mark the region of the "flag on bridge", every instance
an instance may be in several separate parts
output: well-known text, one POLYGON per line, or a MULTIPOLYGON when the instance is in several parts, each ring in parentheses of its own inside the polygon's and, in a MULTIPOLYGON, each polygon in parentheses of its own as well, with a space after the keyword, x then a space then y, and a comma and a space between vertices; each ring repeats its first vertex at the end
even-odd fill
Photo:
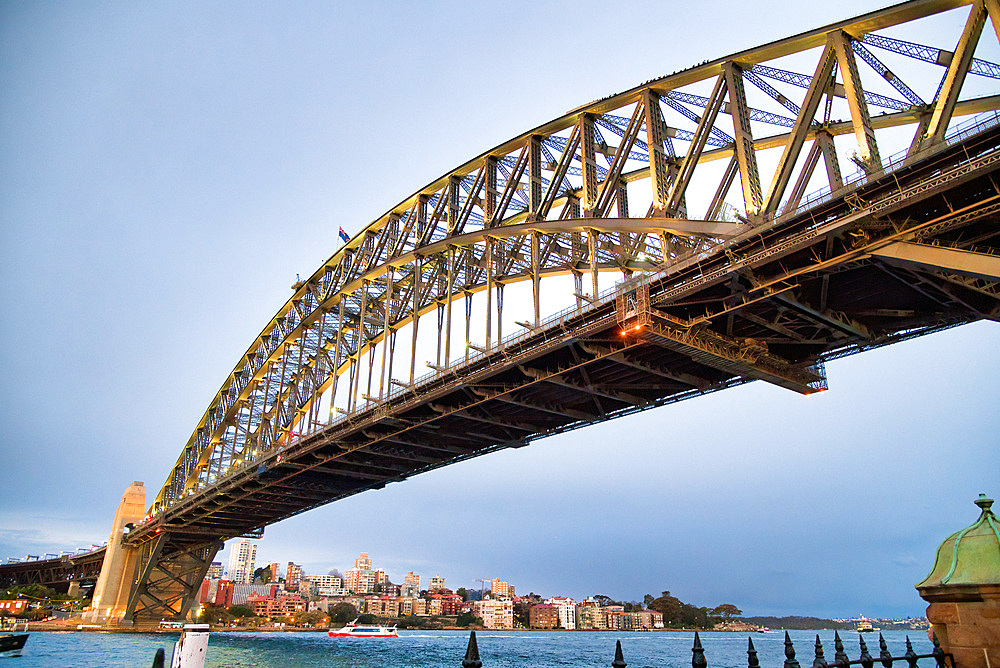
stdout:
POLYGON ((339 230, 339 235, 342 240, 346 243, 350 240, 350 237, 343 228, 344 227, 340 227, 339 230))

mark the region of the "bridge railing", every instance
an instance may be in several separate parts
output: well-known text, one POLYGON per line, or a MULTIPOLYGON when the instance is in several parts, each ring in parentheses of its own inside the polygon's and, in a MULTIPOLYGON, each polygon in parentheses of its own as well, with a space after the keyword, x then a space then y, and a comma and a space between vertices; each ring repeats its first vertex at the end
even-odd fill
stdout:
MULTIPOLYGON (((893 664, 905 665, 909 668, 917 668, 919 661, 924 660, 924 665, 939 668, 955 668, 953 655, 943 651, 935 634, 932 638, 933 648, 931 653, 917 654, 913 649, 910 639, 906 636, 906 652, 900 656, 892 656, 881 633, 879 635, 879 656, 873 657, 870 653, 863 637, 859 637, 859 659, 851 660, 845 651, 839 633, 835 632, 834 642, 835 654, 832 661, 827 662, 824 655, 824 649, 818 633, 815 640, 812 668, 848 668, 852 666, 872 668, 876 662, 885 668, 892 668, 893 664)), ((472 631, 462 664, 462 668, 482 668, 484 664, 480 657, 475 631, 472 631)), ((709 661, 699 635, 695 631, 691 663, 692 668, 708 668, 709 661)), ((786 631, 784 643, 784 657, 783 668, 801 668, 793 644, 786 631)), ((760 668, 761 664, 752 640, 748 637, 747 668, 760 668)), ((621 644, 618 639, 614 659, 611 663, 612 668, 623 668, 627 666, 621 644)))
POLYGON ((845 179, 843 186, 835 190, 828 187, 818 189, 804 196, 799 206, 783 212, 774 219, 776 224, 796 216, 818 205, 836 198, 869 182, 874 178, 880 178, 901 168, 922 160, 990 127, 1000 124, 1000 111, 980 114, 958 124, 943 141, 922 148, 910 154, 908 149, 901 150, 882 160, 882 168, 872 173, 867 173, 860 170, 854 173, 849 179, 845 179))

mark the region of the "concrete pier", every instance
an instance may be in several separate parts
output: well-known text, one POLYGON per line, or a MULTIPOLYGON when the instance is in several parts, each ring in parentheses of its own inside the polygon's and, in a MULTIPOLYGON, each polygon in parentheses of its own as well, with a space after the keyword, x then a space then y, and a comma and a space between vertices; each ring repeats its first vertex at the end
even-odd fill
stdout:
POLYGON ((122 622, 135 576, 135 572, 138 556, 137 551, 125 545, 122 539, 126 525, 130 524, 137 525, 142 522, 146 512, 146 491, 143 482, 135 481, 127 488, 117 509, 109 537, 106 551, 90 609, 84 616, 86 622, 108 626, 126 625, 130 622, 122 622))

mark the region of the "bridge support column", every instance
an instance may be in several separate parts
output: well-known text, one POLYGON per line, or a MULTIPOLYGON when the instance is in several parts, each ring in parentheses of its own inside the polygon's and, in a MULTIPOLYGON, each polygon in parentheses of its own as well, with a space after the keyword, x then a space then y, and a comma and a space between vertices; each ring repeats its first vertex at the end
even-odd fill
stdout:
POLYGON ((142 521, 146 512, 146 491, 142 482, 135 481, 128 487, 117 509, 97 584, 95 588, 90 609, 84 616, 87 622, 108 625, 119 625, 126 610, 134 578, 138 555, 137 550, 124 544, 122 537, 127 523, 136 524, 142 521))

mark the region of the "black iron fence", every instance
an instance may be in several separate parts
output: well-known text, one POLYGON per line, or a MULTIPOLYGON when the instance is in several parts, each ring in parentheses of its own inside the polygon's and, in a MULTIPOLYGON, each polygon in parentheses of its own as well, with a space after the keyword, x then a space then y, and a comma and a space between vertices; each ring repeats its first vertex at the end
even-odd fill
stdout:
MULTIPOLYGON (((935 668, 956 668, 951 654, 943 651, 936 636, 932 636, 933 650, 930 654, 918 654, 914 651, 908 635, 906 639, 906 652, 901 656, 892 656, 881 633, 879 635, 879 653, 877 657, 872 656, 863 637, 860 637, 859 658, 852 660, 845 651, 843 643, 838 632, 834 634, 834 658, 829 663, 825 658, 824 648, 817 633, 812 668, 848 668, 852 666, 860 666, 864 668, 873 668, 877 662, 884 668, 892 668, 894 664, 899 664, 897 668, 917 668, 920 659, 933 659, 935 668)), ((463 663, 462 668, 482 668, 475 631, 472 630, 463 663)), ((698 633, 695 632, 691 664, 692 668, 707 668, 709 663, 698 633)), ((793 643, 786 631, 784 643, 785 660, 782 668, 801 668, 793 643)), ((760 668, 760 663, 752 639, 748 637, 747 662, 748 668, 760 668)), ((615 657, 611 664, 612 668, 627 668, 620 640, 616 644, 615 657)), ((923 666, 930 666, 930 661, 925 661, 923 666)))

